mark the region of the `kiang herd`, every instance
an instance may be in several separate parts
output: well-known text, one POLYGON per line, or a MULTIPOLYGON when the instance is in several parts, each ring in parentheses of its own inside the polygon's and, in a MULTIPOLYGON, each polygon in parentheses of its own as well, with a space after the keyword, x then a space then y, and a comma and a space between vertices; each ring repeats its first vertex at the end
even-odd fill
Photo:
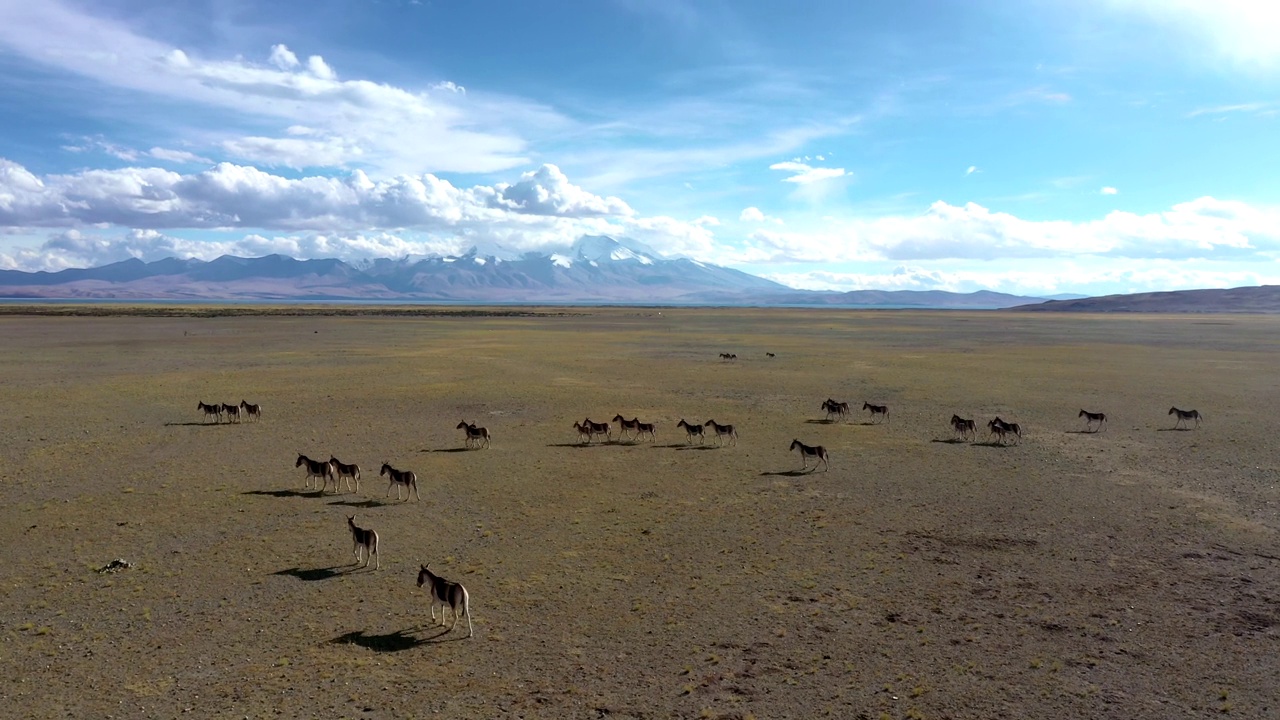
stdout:
MULTIPOLYGON (((419 568, 417 586, 428 588, 432 621, 436 621, 435 608, 441 606, 440 626, 445 622, 444 607, 449 607, 453 620, 446 632, 452 631, 462 616, 467 617, 468 637, 473 637, 468 592, 464 586, 434 574, 426 563, 419 568)), ((333 456, 326 460, 314 460, 300 453, 294 466, 306 469, 305 488, 326 492, 331 481, 335 492, 340 492, 344 482, 349 489, 359 493, 361 474, 360 465, 343 463, 333 456)), ((717 446, 736 445, 739 433, 733 424, 721 424, 713 419, 700 423, 691 423, 682 418, 676 425, 677 430, 684 430, 686 444, 705 443, 707 434, 714 435, 717 446)), ((375 570, 380 568, 379 535, 374 529, 357 527, 354 515, 347 517, 355 563, 365 568, 373 561, 375 570)), ((242 400, 239 405, 198 403, 197 409, 216 421, 240 422, 241 418, 261 420, 262 407, 242 400)), ((398 500, 420 499, 416 474, 409 470, 398 470, 385 461, 381 466, 379 476, 389 478, 387 496, 394 487, 398 500)), ((618 424, 619 439, 656 442, 657 425, 618 414, 610 421, 618 424)), ((790 444, 789 451, 799 451, 803 470, 819 468, 830 469, 830 455, 823 445, 807 445, 796 439, 790 444)), ((598 439, 615 443, 612 424, 585 419, 572 424, 580 443, 589 444, 598 439)), ((1019 423, 1006 421, 997 416, 986 423, 990 437, 1000 444, 1021 442, 1023 430, 1019 423)), ((488 429, 463 420, 455 428, 464 432, 464 448, 475 449, 491 447, 491 436, 488 429)), ((977 441, 978 425, 976 420, 951 415, 950 425, 957 441, 977 441)), ((827 423, 848 419, 851 414, 851 404, 828 398, 819 405, 827 423)), ((1172 406, 1167 414, 1175 417, 1174 430, 1200 426, 1204 416, 1196 410, 1182 410, 1172 406)), ((1098 432, 1106 428, 1107 414, 1080 409, 1077 417, 1084 419, 1086 432, 1098 432)), ((870 424, 890 423, 889 406, 864 402, 861 409, 869 414, 870 424)), ((721 359, 736 359, 736 355, 721 353, 721 359)))

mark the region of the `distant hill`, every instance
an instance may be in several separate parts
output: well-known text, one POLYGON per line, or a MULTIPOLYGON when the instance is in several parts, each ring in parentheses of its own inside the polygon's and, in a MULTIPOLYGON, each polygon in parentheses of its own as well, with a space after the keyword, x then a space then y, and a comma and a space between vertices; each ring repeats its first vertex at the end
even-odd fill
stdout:
POLYGON ((1051 301, 1014 307, 1014 311, 1045 312, 1093 312, 1098 313, 1117 312, 1140 313, 1280 313, 1280 285, 1243 287, 1228 289, 1206 289, 1114 295, 1069 300, 1051 301))
POLYGON ((833 292, 797 290, 745 272, 685 258, 666 258, 639 242, 587 235, 557 252, 514 252, 500 247, 474 248, 462 255, 372 260, 352 264, 335 259, 299 260, 278 254, 255 258, 223 256, 211 261, 169 258, 152 262, 132 259, 95 268, 33 273, 0 269, 0 297, 126 300, 225 300, 304 301, 337 300, 547 304, 588 303, 754 305, 788 305, 911 308, 998 309, 1040 300, 985 291, 963 294, 935 291, 873 291, 833 292))

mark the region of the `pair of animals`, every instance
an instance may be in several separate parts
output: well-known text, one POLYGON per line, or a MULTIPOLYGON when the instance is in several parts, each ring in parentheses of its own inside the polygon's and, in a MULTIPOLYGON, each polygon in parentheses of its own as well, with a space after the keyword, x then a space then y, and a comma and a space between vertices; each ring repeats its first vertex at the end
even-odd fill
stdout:
POLYGON ((209 404, 199 401, 197 409, 205 413, 206 419, 210 416, 214 416, 219 423, 224 413, 228 416, 228 422, 233 419, 238 422, 241 416, 241 410, 248 417, 256 420, 261 418, 261 405, 248 403, 243 399, 239 405, 220 403, 209 404))
MULTIPOLYGON (((341 481, 346 479, 349 487, 354 479, 354 491, 358 492, 361 473, 360 467, 356 464, 343 464, 333 456, 327 461, 313 460, 299 453, 295 467, 305 467, 307 474, 305 488, 312 488, 312 480, 323 483, 320 491, 324 492, 330 479, 334 481, 336 493, 341 486, 341 481)), ((413 471, 395 469, 387 463, 383 463, 379 476, 388 476, 390 480, 387 493, 395 486, 398 500, 409 500, 410 493, 420 501, 416 475, 413 471), (405 498, 400 498, 401 488, 405 488, 405 498)))
MULTIPOLYGON (((832 415, 837 415, 843 417, 851 414, 851 409, 848 402, 838 402, 833 399, 829 398, 822 403, 820 409, 827 413, 827 418, 829 421, 832 415)), ((889 409, 887 405, 876 405, 865 402, 861 410, 870 411, 873 423, 878 416, 888 421, 889 417, 889 409)))
MULTIPOLYGON (((431 572, 427 564, 422 564, 418 575, 417 586, 429 585, 431 600, 430 608, 432 620, 436 621, 435 610, 437 604, 441 606, 440 625, 444 623, 444 607, 448 605, 453 615, 453 622, 449 627, 449 631, 453 630, 461 615, 465 615, 468 622, 468 637, 473 637, 473 632, 469 608, 469 593, 462 584, 450 581, 431 572)), ((376 530, 358 527, 355 523, 354 516, 348 516, 348 526, 353 538, 353 554, 358 565, 361 561, 361 552, 363 551, 364 568, 368 566, 371 557, 375 558, 375 570, 380 568, 379 536, 376 530)))

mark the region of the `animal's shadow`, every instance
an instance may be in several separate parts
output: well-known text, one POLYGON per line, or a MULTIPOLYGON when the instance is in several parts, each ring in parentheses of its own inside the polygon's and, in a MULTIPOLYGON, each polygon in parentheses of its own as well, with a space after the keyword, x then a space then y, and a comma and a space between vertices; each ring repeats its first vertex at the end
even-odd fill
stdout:
POLYGON ((998 441, 987 441, 985 442, 976 442, 970 443, 974 446, 980 447, 1003 448, 1011 447, 1011 445, 1006 443, 1002 443, 998 441))
POLYGON ((774 471, 773 472, 767 471, 759 473, 762 476, 770 476, 797 477, 806 476, 816 471, 816 465, 815 468, 800 470, 774 471))
POLYGON ((350 573, 354 566, 335 566, 326 568, 304 569, 295 567, 271 573, 274 575, 291 576, 307 582, 322 581, 350 573))
POLYGON ((716 450, 721 448, 723 446, 713 445, 687 445, 685 446, 677 446, 676 449, 681 451, 694 450, 716 450))
POLYGON ((931 442, 935 443, 950 444, 962 444, 968 442, 964 439, 960 438, 938 439, 934 438, 931 442))
POLYGON ((330 640, 330 644, 353 644, 379 653, 392 652, 399 652, 412 649, 431 642, 444 633, 425 639, 417 638, 410 634, 411 630, 406 629, 384 634, 369 634, 362 631, 354 631, 346 633, 330 640))
POLYGON ((1098 433, 1100 431, 1094 430, 1068 430, 1064 432, 1067 434, 1082 434, 1093 435, 1098 433))
POLYGON ((558 443, 548 444, 547 447, 576 448, 603 447, 617 443, 610 441, 603 443, 558 443))
POLYGON ((247 495, 260 495, 280 498, 297 497, 318 498, 323 497, 323 490, 316 491, 296 490, 254 490, 240 493, 247 495))
POLYGON ((327 503, 331 505, 346 506, 356 508, 368 509, 373 508, 387 506, 392 504, 379 499, 367 499, 365 500, 338 500, 327 503))
POLYGON ((424 452, 445 453, 471 452, 474 448, 466 447, 450 447, 452 448, 433 449, 424 450, 424 452))
POLYGON ((1170 428, 1157 428, 1157 432, 1180 432, 1191 431, 1199 428, 1185 427, 1174 427, 1170 428))
POLYGON ((229 423, 189 422, 167 422, 163 425, 166 427, 218 427, 235 424, 236 423, 229 423))
POLYGON ((806 419, 804 423, 811 424, 816 424, 827 425, 836 424, 840 421, 829 419, 806 419))

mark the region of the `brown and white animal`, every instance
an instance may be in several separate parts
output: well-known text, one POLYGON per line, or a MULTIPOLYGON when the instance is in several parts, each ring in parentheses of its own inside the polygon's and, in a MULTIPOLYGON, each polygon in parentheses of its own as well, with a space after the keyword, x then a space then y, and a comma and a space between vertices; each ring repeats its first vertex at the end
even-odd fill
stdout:
POLYGON ((807 464, 807 457, 815 457, 815 471, 819 462, 824 463, 825 469, 829 470, 829 457, 825 447, 820 445, 814 446, 809 446, 802 443, 798 440, 793 440, 788 451, 799 449, 802 460, 802 470, 806 468, 807 464))
POLYGON ((625 437, 630 438, 630 433, 634 431, 637 435, 639 422, 638 417, 627 421, 620 413, 611 420, 620 424, 620 433, 625 437))
POLYGON ((677 428, 682 428, 685 430, 687 443, 691 443, 694 436, 697 436, 700 444, 704 441, 703 424, 690 424, 682 418, 677 424, 677 428))
POLYGON ((592 438, 591 432, 589 427, 576 421, 572 424, 578 435, 578 440, 589 444, 592 438))
POLYGON ((314 477, 317 481, 323 479, 322 492, 327 488, 328 479, 335 478, 335 487, 337 486, 336 475, 336 468, 334 468, 331 461, 324 461, 312 460, 305 455, 299 454, 295 467, 305 466, 307 474, 305 487, 310 488, 314 477))
POLYGON ((989 430, 997 436, 1002 444, 1005 440, 1007 435, 1013 434, 1020 442, 1022 437, 1021 428, 1018 423, 1011 423, 1004 421, 997 416, 988 423, 989 430))
POLYGON ((881 417, 887 422, 889 418, 889 409, 887 405, 874 405, 864 401, 864 405, 862 409, 870 411, 872 420, 872 422, 875 422, 877 417, 881 417))
POLYGON ((654 423, 645 423, 637 421, 637 430, 636 434, 637 438, 641 438, 647 434, 650 438, 650 440, 656 442, 656 427, 654 423))
POLYGON ((228 421, 240 422, 240 405, 235 405, 223 403, 222 406, 222 410, 227 416, 228 421))
POLYGON ((260 404, 250 404, 246 401, 242 400, 240 407, 248 418, 255 420, 260 420, 262 410, 260 404))
POLYGON ((827 420, 830 420, 833 414, 843 419, 851 413, 849 403, 845 402, 838 402, 830 398, 824 401, 820 409, 824 410, 827 414, 827 420))
POLYGON ((375 557, 375 569, 380 569, 379 537, 376 531, 358 527, 354 522, 354 516, 348 516, 348 525, 353 537, 353 554, 358 565, 361 560, 361 549, 364 551, 364 568, 368 566, 371 556, 375 557))
POLYGON ((1175 428, 1194 420, 1197 428, 1201 425, 1202 415, 1195 409, 1184 411, 1171 406, 1168 415, 1177 415, 1176 419, 1175 428))
POLYGON ((487 428, 479 427, 473 423, 468 423, 464 420, 457 425, 456 429, 463 429, 466 435, 464 444, 468 447, 490 446, 490 435, 487 428))
POLYGON ((605 435, 608 441, 612 442, 611 427, 609 423, 596 423, 586 418, 582 424, 587 427, 591 436, 605 435))
POLYGON ((361 476, 361 471, 358 464, 345 464, 341 462, 335 457, 331 456, 330 462, 335 470, 337 478, 335 485, 340 487, 342 479, 346 479, 349 487, 351 487, 351 483, 354 479, 354 491, 358 493, 361 476))
POLYGON ((705 422, 703 426, 712 428, 716 436, 717 444, 722 444, 727 437, 731 445, 736 445, 738 435, 734 425, 730 424, 723 425, 718 423, 712 419, 705 422))
POLYGON ((972 437, 976 440, 976 422, 972 419, 964 419, 957 415, 953 414, 950 422, 954 432, 958 434, 963 438, 968 437, 972 437))
POLYGON ((222 405, 217 403, 213 404, 207 404, 200 400, 198 403, 197 409, 204 412, 206 421, 211 416, 215 417, 215 422, 220 422, 222 418, 222 405))
POLYGON ((1089 412, 1082 409, 1079 412, 1078 417, 1084 417, 1086 420, 1086 429, 1089 429, 1096 421, 1097 427, 1092 431, 1096 432, 1102 429, 1107 420, 1105 413, 1100 413, 1089 412))
POLYGON ((419 500, 421 499, 418 490, 416 474, 412 471, 403 471, 393 468, 385 462, 380 469, 380 476, 387 475, 390 479, 387 493, 388 495, 392 487, 396 487, 397 499, 401 501, 400 492, 402 487, 406 488, 405 501, 409 500, 410 492, 419 500))
POLYGON ((441 607, 440 625, 444 624, 444 607, 448 605, 453 615, 453 623, 448 627, 451 632, 458 621, 460 612, 467 617, 468 625, 468 637, 473 637, 473 631, 469 609, 469 594, 462 584, 446 580, 430 571, 427 564, 420 565, 420 571, 417 582, 418 588, 429 584, 431 618, 435 621, 435 608, 438 603, 441 607))

